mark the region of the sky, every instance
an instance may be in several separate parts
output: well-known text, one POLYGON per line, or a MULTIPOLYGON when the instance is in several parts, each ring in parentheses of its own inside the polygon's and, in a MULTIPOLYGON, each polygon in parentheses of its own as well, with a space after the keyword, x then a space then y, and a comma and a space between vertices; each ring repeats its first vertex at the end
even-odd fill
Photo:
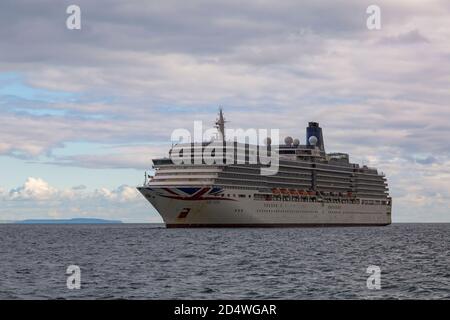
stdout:
POLYGON ((234 128, 279 128, 282 136, 290 135, 303 141, 308 121, 318 121, 323 129, 327 152, 349 152, 351 161, 375 167, 386 174, 393 199, 393 222, 450 222, 450 2, 446 0, 374 0, 236 1, 42 1, 1 0, 0 9, 0 221, 36 218, 98 217, 133 222, 162 222, 157 213, 134 188, 144 180, 144 171, 151 168, 151 159, 167 155, 172 131, 178 128, 192 129, 195 119, 213 125, 219 105, 223 107, 228 124, 234 128), (67 7, 76 3, 81 9, 81 30, 70 30, 66 27, 67 7), (381 29, 368 30, 366 9, 373 3, 381 8, 381 29))

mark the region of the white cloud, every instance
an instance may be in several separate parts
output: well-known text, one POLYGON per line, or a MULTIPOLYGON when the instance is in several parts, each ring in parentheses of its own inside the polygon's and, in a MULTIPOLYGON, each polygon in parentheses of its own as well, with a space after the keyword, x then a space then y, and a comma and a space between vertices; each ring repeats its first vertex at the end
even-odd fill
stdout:
POLYGON ((10 190, 9 193, 5 192, 3 188, 0 189, 0 195, 3 195, 3 200, 11 200, 18 201, 23 200, 46 201, 65 201, 69 200, 74 201, 85 199, 116 201, 120 202, 135 201, 140 195, 136 188, 126 185, 122 185, 114 189, 110 189, 103 187, 92 191, 86 190, 85 186, 77 186, 67 189, 58 189, 49 185, 49 183, 40 178, 29 177, 22 186, 10 190))
POLYGON ((102 188, 95 190, 93 194, 88 197, 96 197, 110 201, 125 202, 131 201, 135 201, 141 196, 137 189, 126 185, 121 185, 117 189, 111 190, 107 188, 102 188))
POLYGON ((53 188, 46 182, 40 178, 29 177, 23 186, 13 189, 9 193, 9 199, 14 200, 23 200, 21 199, 27 200, 29 199, 39 201, 49 200, 56 195, 57 191, 55 188, 53 188))
POLYGON ((85 217, 92 217, 121 220, 127 222, 160 222, 162 221, 156 212, 143 196, 133 186, 123 185, 113 189, 105 187, 93 190, 76 186, 72 188, 62 189, 50 186, 46 181, 40 178, 29 177, 22 186, 13 189, 8 192, 0 188, 0 200, 2 204, 0 207, 0 220, 16 220, 28 218, 62 218, 85 217))

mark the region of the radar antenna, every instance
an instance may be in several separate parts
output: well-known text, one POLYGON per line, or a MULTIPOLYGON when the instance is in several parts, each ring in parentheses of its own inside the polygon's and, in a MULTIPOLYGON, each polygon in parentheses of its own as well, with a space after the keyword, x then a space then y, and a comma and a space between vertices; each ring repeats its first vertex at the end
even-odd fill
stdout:
POLYGON ((222 106, 219 109, 219 117, 217 120, 216 118, 215 127, 218 129, 219 137, 222 141, 225 141, 225 122, 226 122, 223 116, 222 106))

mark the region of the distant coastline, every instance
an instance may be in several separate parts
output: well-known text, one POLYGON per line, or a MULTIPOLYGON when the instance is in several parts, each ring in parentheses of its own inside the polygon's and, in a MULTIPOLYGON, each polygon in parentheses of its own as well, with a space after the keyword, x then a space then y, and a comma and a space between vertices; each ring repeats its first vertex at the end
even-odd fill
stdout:
POLYGON ((117 220, 110 220, 94 218, 73 218, 71 219, 28 219, 17 221, 1 221, 1 223, 27 224, 120 224, 124 222, 117 220))

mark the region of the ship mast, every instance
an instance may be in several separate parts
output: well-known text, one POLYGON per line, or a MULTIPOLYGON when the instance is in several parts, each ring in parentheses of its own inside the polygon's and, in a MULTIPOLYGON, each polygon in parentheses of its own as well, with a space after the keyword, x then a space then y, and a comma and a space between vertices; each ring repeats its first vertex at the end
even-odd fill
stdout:
POLYGON ((225 122, 226 122, 223 116, 223 112, 221 107, 219 110, 219 118, 216 120, 215 125, 219 132, 219 139, 222 139, 220 140, 225 141, 225 122))

